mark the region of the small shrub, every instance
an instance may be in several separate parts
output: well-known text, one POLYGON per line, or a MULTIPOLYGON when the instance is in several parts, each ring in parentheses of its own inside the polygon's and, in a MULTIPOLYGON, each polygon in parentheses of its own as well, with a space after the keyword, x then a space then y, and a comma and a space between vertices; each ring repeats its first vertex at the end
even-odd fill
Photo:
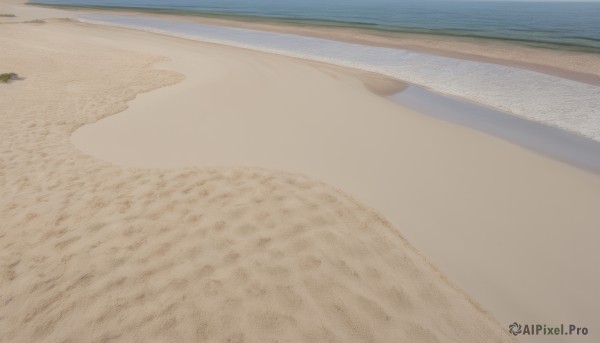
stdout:
POLYGON ((6 83, 11 80, 14 80, 18 78, 18 75, 15 73, 10 72, 12 73, 6 73, 0 74, 0 83, 6 83))
POLYGON ((15 17, 15 15, 13 14, 0 14, 0 17, 15 17))

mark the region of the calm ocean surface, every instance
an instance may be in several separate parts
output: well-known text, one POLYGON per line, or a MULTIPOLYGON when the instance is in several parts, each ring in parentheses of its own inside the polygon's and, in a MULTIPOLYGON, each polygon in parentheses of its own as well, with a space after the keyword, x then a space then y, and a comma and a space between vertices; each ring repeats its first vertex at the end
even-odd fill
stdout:
POLYGON ((408 32, 508 40, 531 45, 600 53, 600 2, 593 3, 555 2, 498 2, 492 1, 480 2, 442 1, 362 0, 148 0, 32 0, 33 3, 87 6, 97 6, 127 8, 133 8, 150 11, 207 15, 232 16, 310 24, 333 26, 354 27, 392 32, 408 32))

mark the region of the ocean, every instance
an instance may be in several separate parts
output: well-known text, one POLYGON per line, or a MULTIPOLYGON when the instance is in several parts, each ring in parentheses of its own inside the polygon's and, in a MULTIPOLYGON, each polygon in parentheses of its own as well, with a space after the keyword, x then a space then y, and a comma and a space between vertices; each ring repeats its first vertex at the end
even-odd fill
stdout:
MULTIPOLYGON (((206 42, 217 43, 329 63, 378 73, 416 85, 431 92, 460 99, 584 136, 600 143, 600 87, 526 69, 477 61, 460 59, 395 48, 365 45, 285 33, 271 32, 211 25, 161 18, 112 14, 82 14, 76 16, 80 21, 144 30, 206 42)), ((560 48, 600 52, 598 38, 593 32, 600 32, 600 19, 592 12, 600 9, 600 3, 509 3, 471 3, 475 9, 467 9, 467 2, 460 2, 451 12, 449 3, 436 2, 407 5, 390 4, 390 9, 411 8, 425 12, 427 7, 439 3, 451 14, 445 20, 421 19, 416 15, 403 14, 394 19, 373 6, 350 0, 347 7, 334 10, 333 2, 323 2, 328 10, 301 21, 314 20, 317 16, 330 18, 327 22, 332 24, 332 12, 348 21, 355 10, 354 23, 363 23, 376 17, 375 13, 381 13, 378 26, 391 27, 393 22, 405 25, 401 30, 408 30, 408 22, 420 23, 418 30, 441 30, 432 27, 444 27, 443 32, 467 32, 466 27, 480 27, 471 31, 471 36, 495 35, 496 39, 508 39, 504 31, 521 38, 509 38, 527 44, 535 44, 560 48), (503 8, 505 15, 487 13, 484 9, 503 8), (557 23, 541 15, 539 11, 557 16, 557 23), (559 11, 558 8, 570 8, 571 19, 566 19, 568 11, 559 11), (485 16, 493 17, 492 25, 486 25, 485 16), (512 20, 506 13, 514 5, 512 20), (516 17, 529 19, 516 25, 516 17), (461 24, 460 11, 465 15, 465 24, 461 24), (494 30, 494 25, 511 27, 494 30), (399 18, 413 18, 402 22, 399 18), (372 9, 362 11, 360 6, 372 9), (389 24, 383 24, 386 17, 389 24), (568 20, 573 25, 565 25, 568 20), (465 13, 478 13, 469 16, 465 13), (452 26, 459 29, 449 30, 452 26)), ((144 4, 155 11, 194 11, 198 13, 232 13, 236 15, 287 18, 297 17, 307 18, 310 7, 316 13, 317 3, 298 5, 277 5, 269 0, 244 1, 240 0, 202 1, 200 7, 189 1, 172 2, 166 6, 155 0, 118 1, 121 6, 138 7, 144 4), (231 2, 231 8, 224 5, 231 2), (268 3, 274 4, 270 9, 268 3)), ((86 1, 87 6, 116 6, 117 2, 113 0, 86 1)), ((438 6, 435 10, 437 16, 446 17, 438 6)), ((64 0, 71 4, 84 2, 80 0, 64 0)))
POLYGON ((458 1, 364 0, 169 0, 34 0, 33 3, 86 6, 116 7, 158 12, 194 14, 209 16, 225 16, 264 20, 291 22, 302 24, 345 27, 357 27, 379 31, 431 34, 506 40, 529 45, 600 53, 600 2, 566 2, 458 1))

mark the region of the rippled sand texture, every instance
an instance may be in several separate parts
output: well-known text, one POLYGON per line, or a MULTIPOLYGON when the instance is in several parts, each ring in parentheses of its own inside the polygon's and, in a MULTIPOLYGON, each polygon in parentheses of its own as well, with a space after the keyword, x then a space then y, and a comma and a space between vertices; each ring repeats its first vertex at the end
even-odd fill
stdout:
POLYGON ((181 75, 151 68, 160 58, 84 43, 69 34, 30 33, 33 24, 13 24, 0 27, 3 65, 9 65, 26 79, 0 87, 0 278, 0 342, 90 342, 265 341, 490 342, 511 341, 504 329, 431 266, 378 214, 333 188, 302 176, 243 168, 226 170, 184 169, 168 171, 120 168, 84 155, 69 144, 70 133, 80 126, 124 109, 126 101, 140 93, 180 81, 181 75))

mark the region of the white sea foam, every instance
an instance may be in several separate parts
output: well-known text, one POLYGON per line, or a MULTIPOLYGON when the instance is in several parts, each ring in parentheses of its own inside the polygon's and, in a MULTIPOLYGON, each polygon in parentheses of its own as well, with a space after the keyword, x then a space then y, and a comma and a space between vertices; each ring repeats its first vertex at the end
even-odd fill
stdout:
POLYGON ((203 41, 223 44, 330 63, 371 71, 423 86, 441 93, 462 98, 523 117, 584 135, 600 142, 600 87, 561 78, 523 69, 494 64, 463 60, 392 48, 376 47, 296 35, 207 25, 146 18, 105 15, 81 15, 80 21, 132 28, 203 41))

